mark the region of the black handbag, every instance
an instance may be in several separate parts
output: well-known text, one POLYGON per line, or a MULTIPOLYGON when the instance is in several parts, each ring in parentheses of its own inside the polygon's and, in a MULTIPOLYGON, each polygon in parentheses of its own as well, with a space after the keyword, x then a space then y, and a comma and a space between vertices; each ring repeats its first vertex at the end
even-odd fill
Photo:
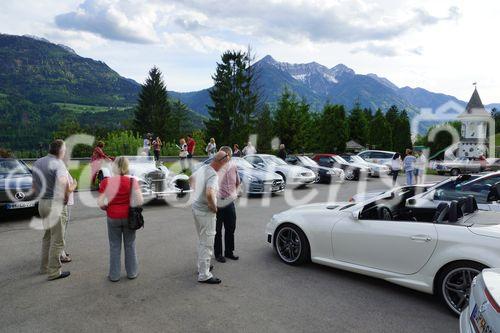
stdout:
POLYGON ((133 190, 133 179, 131 176, 130 181, 130 203, 128 217, 128 228, 132 230, 137 230, 144 227, 144 219, 142 213, 142 207, 134 207, 133 202, 134 195, 133 190))

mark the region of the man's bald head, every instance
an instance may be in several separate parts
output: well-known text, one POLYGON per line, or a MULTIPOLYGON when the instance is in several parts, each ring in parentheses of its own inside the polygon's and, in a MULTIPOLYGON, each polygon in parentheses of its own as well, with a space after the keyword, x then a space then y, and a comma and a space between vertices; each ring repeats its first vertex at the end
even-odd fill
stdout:
POLYGON ((221 151, 217 152, 213 159, 211 163, 211 166, 217 171, 222 167, 229 161, 230 155, 224 151, 221 151))

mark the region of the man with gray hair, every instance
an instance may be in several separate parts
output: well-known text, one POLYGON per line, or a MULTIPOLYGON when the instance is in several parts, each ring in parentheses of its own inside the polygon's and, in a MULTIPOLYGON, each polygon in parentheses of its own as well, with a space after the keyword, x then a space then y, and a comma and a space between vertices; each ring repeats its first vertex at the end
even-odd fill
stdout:
POLYGON ((63 161, 66 151, 66 147, 63 140, 58 139, 53 141, 50 145, 48 155, 37 160, 33 165, 33 189, 39 199, 38 209, 45 232, 43 238, 42 245, 41 274, 47 274, 49 280, 52 280, 69 277, 70 271, 61 271, 61 266, 60 257, 65 245, 64 240, 64 232, 68 218, 67 204, 69 195, 74 189, 77 184, 70 186, 68 182, 68 171, 63 161))
POLYGON ((218 172, 219 178, 219 189, 217 199, 218 208, 216 218, 216 233, 214 247, 216 261, 223 263, 226 262, 226 258, 233 260, 239 260, 238 256, 234 255, 234 234, 236 226, 236 212, 234 203, 238 196, 238 191, 240 184, 240 180, 235 162, 231 160, 232 154, 231 148, 227 146, 222 146, 219 151, 225 152, 229 157, 229 162, 218 172), (222 240, 222 227, 224 227, 224 256, 222 255, 223 251, 222 240))
POLYGON ((195 224, 199 239, 198 246, 198 258, 197 262, 198 272, 198 279, 199 283, 216 284, 222 283, 220 279, 213 276, 210 270, 210 262, 213 254, 214 240, 216 229, 217 197, 219 182, 217 173, 228 161, 230 155, 220 150, 214 157, 212 161, 209 165, 204 165, 193 174, 190 178, 190 183, 193 190, 194 199, 192 208, 195 224))

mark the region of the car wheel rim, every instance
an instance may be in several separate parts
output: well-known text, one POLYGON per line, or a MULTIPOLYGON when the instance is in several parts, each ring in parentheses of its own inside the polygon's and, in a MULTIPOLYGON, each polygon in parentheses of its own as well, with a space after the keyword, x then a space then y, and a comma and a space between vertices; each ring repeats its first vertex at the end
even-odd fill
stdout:
POLYGON ((277 235, 276 246, 278 253, 282 259, 286 262, 291 263, 295 262, 300 256, 301 252, 301 243, 300 238, 297 232, 293 229, 289 227, 284 227, 279 231, 277 235))
POLYGON ((352 170, 348 170, 347 172, 346 170, 345 177, 346 179, 351 180, 353 177, 354 179, 354 174, 352 170))
POLYGON ((471 285, 472 281, 480 272, 478 269, 461 267, 450 271, 443 280, 442 290, 446 303, 452 310, 458 314, 468 305, 471 285))

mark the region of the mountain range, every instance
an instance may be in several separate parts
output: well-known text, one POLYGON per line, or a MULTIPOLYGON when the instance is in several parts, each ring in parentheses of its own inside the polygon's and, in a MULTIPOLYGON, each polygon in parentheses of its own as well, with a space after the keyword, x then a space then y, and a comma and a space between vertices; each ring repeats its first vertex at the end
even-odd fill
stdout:
MULTIPOLYGON (((135 105, 140 84, 117 73, 103 62, 79 56, 70 47, 52 43, 45 39, 32 36, 17 36, 0 34, 0 95, 20 96, 33 102, 52 103, 65 103, 106 106, 130 106, 135 105)), ((407 109, 411 117, 421 108, 430 108, 434 109, 451 100, 465 106, 466 103, 452 96, 429 91, 422 88, 399 87, 386 78, 374 74, 360 75, 342 63, 330 68, 314 62, 302 64, 292 64, 278 61, 268 55, 253 64, 261 97, 264 102, 273 103, 277 101, 285 86, 310 103, 314 109, 319 109, 327 102, 345 105, 349 110, 356 103, 364 107, 388 109, 392 104, 407 109)), ((209 88, 200 91, 186 92, 169 91, 170 96, 180 100, 196 113, 191 117, 208 116, 206 105, 210 104, 209 88)), ((490 104, 490 108, 499 104, 490 104)))

